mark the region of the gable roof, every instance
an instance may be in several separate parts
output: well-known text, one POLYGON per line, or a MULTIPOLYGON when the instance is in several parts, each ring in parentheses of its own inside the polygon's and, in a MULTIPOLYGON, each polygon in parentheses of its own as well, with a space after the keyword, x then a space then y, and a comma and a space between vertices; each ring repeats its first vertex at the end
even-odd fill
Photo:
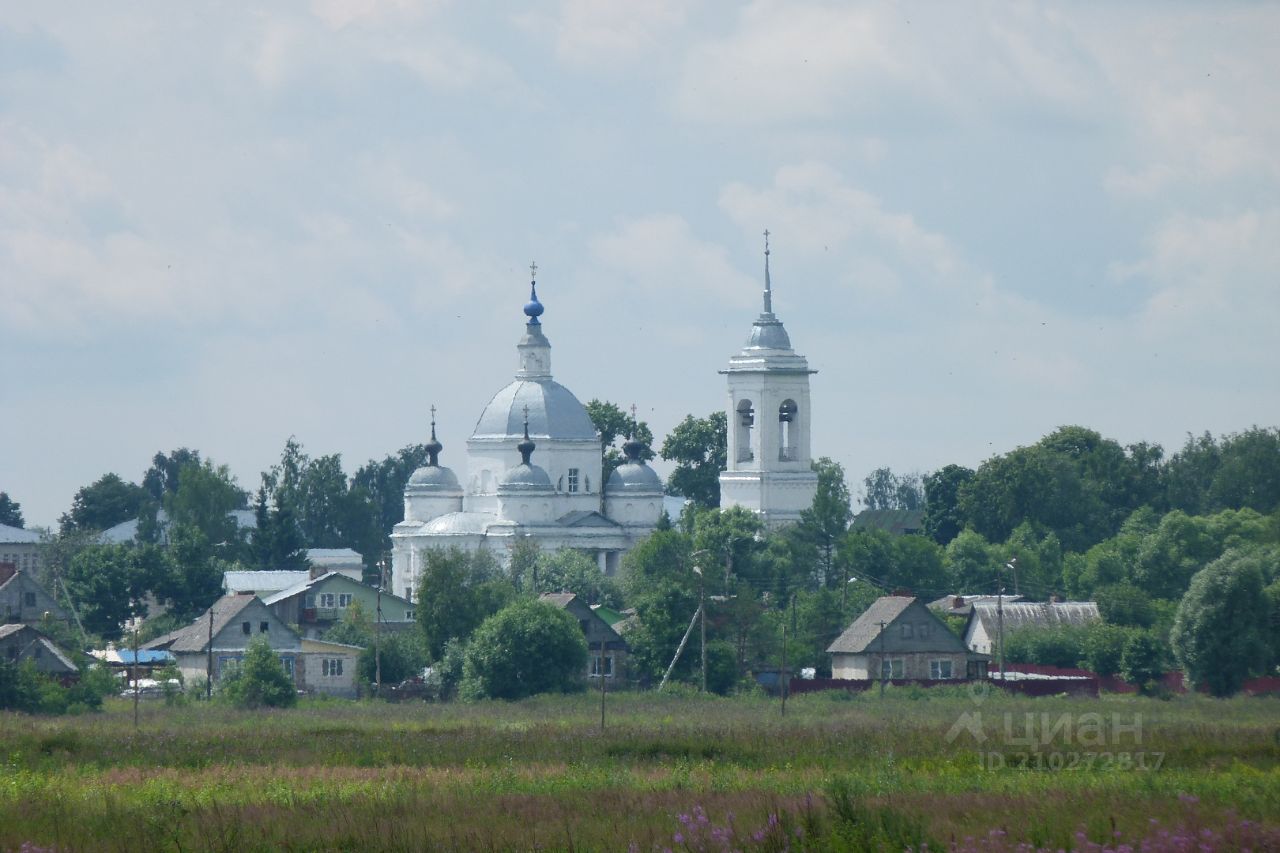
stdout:
POLYGON ((37 532, 4 524, 0 524, 0 543, 9 544, 24 544, 37 543, 41 541, 41 535, 37 532))
POLYGON ((539 595, 539 600, 552 604, 563 609, 568 607, 574 600, 577 596, 573 593, 565 592, 554 593, 550 592, 546 592, 539 595))
POLYGON ((144 649, 162 649, 177 652, 204 652, 208 647, 210 628, 210 610, 213 615, 212 633, 215 637, 249 605, 255 601, 260 601, 256 595, 249 593, 224 595, 199 617, 187 626, 157 638, 143 645, 144 649))
MULTIPOLYGON (((307 581, 299 583, 263 598, 263 603, 269 606, 276 604, 284 600, 309 591, 327 583, 331 580, 371 592, 376 592, 376 588, 356 580, 347 575, 340 572, 333 571, 307 581)), ((382 593, 383 598, 403 603, 407 606, 412 606, 411 602, 384 589, 382 593)))
POLYGON ((881 635, 880 622, 884 622, 886 627, 905 611, 916 599, 912 597, 902 596, 885 596, 878 599, 851 624, 827 649, 827 653, 860 653, 865 651, 870 642, 881 635))
MULTIPOLYGON (((1096 602, 1010 602, 1003 603, 1003 621, 1005 633, 1025 627, 1048 628, 1070 626, 1082 626, 1100 620, 1101 616, 1096 602)), ((973 620, 978 620, 989 635, 994 636, 998 629, 999 616, 996 602, 976 602, 974 606, 966 632, 972 627, 973 620)))
MULTIPOLYGON (((972 610, 974 604, 987 602, 996 603, 999 596, 992 594, 978 594, 972 595, 957 594, 945 596, 929 603, 928 608, 949 615, 967 616, 972 610)), ((1016 594, 1004 594, 1003 598, 1005 605, 1022 600, 1023 596, 1016 594)))
MULTIPOLYGON (((44 648, 67 672, 78 672, 79 668, 50 638, 31 626, 20 623, 0 625, 0 639, 5 639, 29 632, 30 636, 26 641, 26 645, 22 650, 21 656, 26 658, 28 649, 37 644, 44 648)), ((19 636, 15 641, 20 643, 24 640, 19 636)))
POLYGON ((274 570, 272 571, 225 571, 223 584, 227 594, 250 593, 271 594, 310 580, 309 570, 274 570))

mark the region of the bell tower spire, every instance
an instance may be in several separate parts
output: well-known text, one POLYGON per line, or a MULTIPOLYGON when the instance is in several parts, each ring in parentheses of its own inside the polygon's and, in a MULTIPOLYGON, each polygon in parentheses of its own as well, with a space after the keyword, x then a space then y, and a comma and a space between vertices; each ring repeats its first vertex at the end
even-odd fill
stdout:
POLYGON ((764 239, 764 277, 763 310, 764 314, 768 315, 772 315, 772 297, 769 258, 770 254, 769 241, 770 231, 766 228, 763 233, 764 239))
POLYGON ((545 313, 545 306, 539 301, 536 289, 536 278, 537 266, 535 262, 530 264, 530 298, 523 308, 523 312, 526 317, 526 332, 518 344, 519 368, 515 378, 537 380, 551 378, 550 362, 551 346, 543 332, 540 317, 545 313))

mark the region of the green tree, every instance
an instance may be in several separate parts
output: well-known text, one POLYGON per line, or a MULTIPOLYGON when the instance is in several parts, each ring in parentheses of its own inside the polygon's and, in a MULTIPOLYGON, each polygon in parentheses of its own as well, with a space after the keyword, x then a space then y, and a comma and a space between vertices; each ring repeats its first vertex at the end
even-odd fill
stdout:
POLYGON ((566 548, 550 553, 542 553, 538 559, 538 574, 543 591, 554 592, 572 592, 589 605, 603 604, 619 608, 622 604, 621 588, 615 580, 603 574, 595 561, 579 551, 566 548))
POLYGON ((247 709, 256 709, 262 707, 292 707, 296 702, 297 695, 294 683, 285 671, 278 654, 265 639, 255 638, 248 645, 239 666, 223 678, 219 694, 236 707, 247 709))
POLYGON ((0 524, 18 528, 24 528, 25 522, 21 510, 20 504, 12 500, 9 495, 5 492, 0 491, 0 524))
POLYGON ((584 406, 600 436, 603 467, 602 484, 607 483, 612 471, 626 461, 619 444, 620 439, 633 438, 641 443, 644 448, 640 455, 646 462, 656 457, 652 449, 654 435, 646 422, 635 420, 633 416, 626 413, 618 406, 611 402, 593 399, 584 406))
POLYGON ((200 452, 185 447, 173 450, 167 454, 158 452, 153 458, 152 464, 143 475, 142 486, 150 495, 155 503, 162 504, 167 496, 174 494, 178 489, 180 472, 185 467, 192 464, 201 465, 200 452))
POLYGON ((82 549, 72 557, 63 575, 67 589, 76 606, 85 629, 107 640, 121 639, 123 623, 132 618, 146 616, 145 596, 156 584, 155 565, 146 555, 156 553, 121 545, 92 545, 82 549))
POLYGON ((305 540, 294 518, 292 508, 277 501, 274 507, 270 505, 269 492, 265 480, 256 493, 254 507, 256 525, 249 535, 249 552, 254 565, 261 570, 304 570, 309 565, 305 540))
POLYGON ((816 556, 816 574, 819 584, 829 586, 845 582, 836 565, 839 543, 846 533, 853 515, 849 490, 846 483, 842 466, 824 456, 813 463, 812 468, 818 475, 818 485, 812 505, 802 512, 795 532, 799 539, 812 547, 816 556))
POLYGON ((1156 615, 1150 595, 1131 583, 1119 583, 1096 589, 1095 596, 1102 618, 1111 625, 1147 628, 1154 623, 1156 615))
POLYGON ((63 532, 78 531, 101 531, 136 517, 143 502, 147 497, 147 492, 141 487, 125 481, 114 473, 107 473, 90 485, 81 488, 76 494, 70 511, 60 517, 60 527, 63 532))
MULTIPOLYGON (((657 682, 666 670, 690 621, 699 606, 697 580, 692 570, 690 537, 675 529, 655 532, 641 541, 623 557, 621 577, 627 601, 636 608, 639 625, 627 634, 633 670, 643 682, 657 682)), ((692 655, 685 653, 676 672, 686 677, 690 671, 692 655)))
POLYGON ((1166 514, 1160 521, 1154 532, 1144 537, 1130 569, 1129 580, 1155 598, 1179 599, 1187 589, 1193 575, 1221 555, 1231 546, 1265 542, 1267 537, 1267 525, 1262 516, 1250 509, 1223 511, 1211 516, 1190 517, 1178 510, 1166 514))
POLYGON ((706 588, 709 594, 724 593, 732 577, 742 578, 757 588, 766 588, 769 580, 755 558, 763 537, 764 529, 758 515, 743 507, 733 507, 726 509, 698 509, 693 518, 691 545, 694 552, 698 554, 698 565, 706 570, 706 588))
POLYGON ((1235 694, 1247 678, 1262 671, 1269 657, 1266 602, 1263 597, 1264 578, 1269 568, 1274 567, 1277 557, 1273 549, 1253 547, 1232 549, 1196 574, 1178 608, 1171 636, 1173 651, 1180 665, 1194 684, 1206 686, 1215 697, 1235 694))
POLYGON ((1005 638, 1005 661, 1071 668, 1079 667, 1085 655, 1085 644, 1088 627, 1066 626, 1051 628, 1028 627, 1007 632, 1005 638))
POLYGON ((666 438, 661 449, 662 459, 677 463, 668 480, 668 491, 681 495, 706 508, 716 507, 720 504, 719 474, 726 468, 727 446, 727 416, 722 410, 703 418, 695 418, 689 414, 666 438))
POLYGON ((919 474, 895 475, 890 468, 877 468, 864 478, 861 499, 867 510, 916 510, 923 509, 925 505, 925 494, 923 485, 919 474))
POLYGON ((380 460, 371 460, 354 473, 349 486, 351 498, 347 535, 347 545, 365 556, 366 579, 377 579, 376 564, 381 555, 388 553, 391 549, 390 535, 395 524, 403 521, 404 499, 404 488, 412 473, 428 461, 426 444, 411 444, 380 460), (359 524, 357 509, 361 506, 365 515, 363 524, 359 524))
POLYGON ((382 683, 386 685, 398 684, 418 675, 428 663, 425 644, 419 632, 383 633, 376 648, 371 639, 358 656, 358 673, 361 680, 369 685, 376 682, 379 655, 381 659, 382 683))
POLYGON ((516 595, 515 588, 501 570, 493 556, 486 549, 470 552, 453 548, 427 550, 424 554, 417 599, 417 619, 422 629, 430 659, 438 660, 449 638, 467 639, 480 623, 509 603, 516 595))
POLYGON ((1132 631, 1129 635, 1121 656, 1120 669, 1123 678, 1130 683, 1138 686, 1140 691, 1145 694, 1153 693, 1160 682, 1167 668, 1168 649, 1166 645, 1158 636, 1148 631, 1132 631))
POLYGON ((1161 472, 1170 506, 1195 516, 1220 510, 1250 508, 1262 513, 1269 513, 1280 507, 1280 428, 1260 428, 1255 426, 1243 432, 1229 435, 1217 440, 1208 432, 1198 437, 1188 436, 1184 447, 1172 457, 1161 472))
POLYGON ((1081 662, 1085 668, 1104 676, 1113 676, 1122 670, 1122 656, 1131 639, 1137 632, 1131 629, 1098 621, 1086 629, 1083 641, 1081 662))
POLYGON ((995 593, 997 584, 997 568, 1004 560, 997 546, 992 545, 980 534, 970 529, 964 529, 946 545, 945 558, 946 569, 954 591, 961 594, 972 594, 995 593))
POLYGON ((940 544, 946 545, 958 536, 965 527, 959 504, 959 498, 962 487, 973 479, 975 472, 971 469, 952 463, 924 477, 925 502, 924 507, 924 531, 940 544))
POLYGON ((517 699, 545 692, 566 692, 582 687, 587 657, 586 642, 577 621, 567 612, 548 603, 524 600, 512 604, 486 619, 476 630, 468 645, 464 658, 463 694, 471 698, 517 699))
POLYGON ((207 459, 200 463, 189 464, 178 471, 178 488, 165 496, 164 507, 169 517, 171 533, 174 526, 185 525, 199 530, 210 545, 229 545, 232 553, 238 555, 242 540, 242 533, 231 511, 247 508, 247 495, 237 484, 227 465, 217 465, 207 459))

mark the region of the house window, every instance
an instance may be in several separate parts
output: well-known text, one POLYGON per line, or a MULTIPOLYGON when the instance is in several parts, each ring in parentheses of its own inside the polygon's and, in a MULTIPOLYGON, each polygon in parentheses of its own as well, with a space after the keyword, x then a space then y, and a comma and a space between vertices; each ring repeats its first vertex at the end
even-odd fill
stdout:
MULTIPOLYGON (((613 655, 608 654, 603 657, 603 671, 604 677, 609 678, 614 676, 614 669, 613 665, 614 661, 613 655)), ((590 677, 600 677, 601 673, 601 655, 597 653, 592 655, 591 662, 590 677)))
POLYGON ((322 677, 340 677, 343 673, 343 663, 342 659, 330 659, 326 658, 322 660, 322 677))
POLYGON ((904 672, 904 661, 900 658, 895 658, 891 659, 883 659, 881 663, 881 679, 902 679, 905 677, 904 672))
POLYGON ((917 630, 919 638, 925 639, 929 637, 931 632, 931 627, 928 623, 917 626, 917 630))
POLYGON ((36 607, 36 596, 34 592, 24 592, 24 602, 26 607, 36 607))
POLYGON ((911 638, 913 635, 913 626, 909 623, 903 623, 901 626, 901 634, 904 639, 911 638))
POLYGON ((295 661, 293 657, 289 656, 290 657, 280 657, 281 663, 285 672, 290 679, 293 679, 295 673, 294 669, 295 661))
POLYGON ((351 593, 338 594, 338 608, 346 608, 351 604, 353 597, 351 593))
POLYGON ((930 661, 930 678, 935 680, 944 679, 951 679, 953 676, 953 664, 951 660, 942 659, 930 661))
POLYGON ((575 493, 579 491, 579 469, 575 468, 570 468, 568 471, 568 493, 575 493))
POLYGON ((269 621, 261 621, 259 627, 260 633, 269 633, 269 621))
POLYGON ((247 621, 242 623, 242 633, 245 635, 251 635, 251 623, 247 621))
POLYGON ((305 603, 304 605, 305 609, 314 609, 316 606, 316 598, 314 594, 308 594, 305 598, 305 603))
POLYGON ((335 605, 335 595, 332 593, 323 593, 319 595, 320 607, 323 608, 333 608, 335 605))

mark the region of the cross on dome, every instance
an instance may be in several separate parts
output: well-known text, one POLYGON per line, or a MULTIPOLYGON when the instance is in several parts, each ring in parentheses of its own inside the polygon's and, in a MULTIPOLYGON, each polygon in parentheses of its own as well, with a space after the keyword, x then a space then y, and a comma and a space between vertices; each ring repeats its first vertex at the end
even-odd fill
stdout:
POLYGON ((544 307, 538 299, 536 291, 536 276, 537 266, 536 262, 531 262, 530 266, 531 278, 531 293, 529 302, 526 303, 523 309, 524 314, 529 318, 527 322, 528 325, 540 325, 539 316, 545 311, 544 307))

